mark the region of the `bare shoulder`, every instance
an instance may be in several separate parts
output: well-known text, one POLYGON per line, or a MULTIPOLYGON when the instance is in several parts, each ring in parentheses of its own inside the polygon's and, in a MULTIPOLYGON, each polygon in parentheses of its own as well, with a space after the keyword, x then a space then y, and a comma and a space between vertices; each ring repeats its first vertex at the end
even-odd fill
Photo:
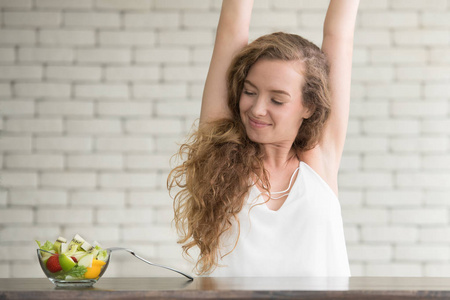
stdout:
POLYGON ((305 162, 308 165, 329 185, 336 195, 338 195, 338 191, 337 170, 334 163, 332 163, 332 159, 320 145, 310 150, 302 152, 300 156, 301 161, 305 162))

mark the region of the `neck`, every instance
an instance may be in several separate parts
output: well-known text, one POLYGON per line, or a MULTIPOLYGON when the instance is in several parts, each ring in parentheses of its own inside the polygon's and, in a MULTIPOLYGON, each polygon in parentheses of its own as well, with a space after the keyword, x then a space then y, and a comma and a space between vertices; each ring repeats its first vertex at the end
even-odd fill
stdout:
POLYGON ((275 145, 264 145, 264 163, 267 168, 274 169, 285 168, 294 162, 298 164, 299 159, 295 151, 292 147, 286 147, 275 145))

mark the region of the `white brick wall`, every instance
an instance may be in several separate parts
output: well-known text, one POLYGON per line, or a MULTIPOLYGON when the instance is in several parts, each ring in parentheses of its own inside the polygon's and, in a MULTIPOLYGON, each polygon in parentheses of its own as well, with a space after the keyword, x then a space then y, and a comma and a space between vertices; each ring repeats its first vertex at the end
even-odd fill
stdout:
MULTIPOLYGON (((172 226, 172 202, 165 188, 165 181, 170 167, 169 160, 199 114, 202 89, 208 67, 221 0, 0 0, 0 163, 1 167, 0 214, 0 277, 20 277, 27 266, 27 276, 44 277, 34 257, 34 239, 51 240, 62 234, 68 238, 77 233, 108 246, 125 246, 136 250, 151 260, 190 271, 191 265, 183 260, 172 226)), ((355 37, 352 99, 349 128, 340 175, 340 196, 349 256, 353 276, 450 276, 450 0, 362 0, 355 37)), ((328 0, 260 0, 255 3, 250 39, 275 30, 295 31, 320 44, 323 18, 328 0)), ((125 254, 117 253, 107 276, 178 276, 169 272, 148 267, 125 254)))

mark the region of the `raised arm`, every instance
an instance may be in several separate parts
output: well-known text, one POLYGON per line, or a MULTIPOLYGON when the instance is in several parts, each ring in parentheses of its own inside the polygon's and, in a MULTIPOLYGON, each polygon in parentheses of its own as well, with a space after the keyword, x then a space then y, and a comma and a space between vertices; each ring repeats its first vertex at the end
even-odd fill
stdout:
POLYGON ((204 89, 203 94, 200 118, 200 123, 232 116, 227 105, 227 98, 226 75, 229 66, 235 54, 245 46, 248 42, 249 29, 253 0, 223 0, 213 53, 204 89))
POLYGON ((324 137, 322 144, 323 148, 327 149, 327 153, 331 155, 329 163, 333 163, 334 168, 337 172, 342 154, 347 130, 349 113, 350 93, 352 61, 354 29, 359 2, 359 0, 331 0, 326 15, 324 26, 322 49, 328 58, 330 66, 330 85, 332 101, 331 113, 327 124, 325 128, 324 137))

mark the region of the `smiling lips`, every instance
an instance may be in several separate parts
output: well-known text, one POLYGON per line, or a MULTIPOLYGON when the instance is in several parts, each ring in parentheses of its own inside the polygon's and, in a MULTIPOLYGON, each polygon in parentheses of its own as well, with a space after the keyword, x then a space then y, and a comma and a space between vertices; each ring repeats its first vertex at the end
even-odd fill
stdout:
POLYGON ((252 126, 254 128, 264 128, 268 126, 270 126, 270 124, 264 123, 262 122, 249 117, 247 118, 249 118, 249 122, 250 126, 252 126))

